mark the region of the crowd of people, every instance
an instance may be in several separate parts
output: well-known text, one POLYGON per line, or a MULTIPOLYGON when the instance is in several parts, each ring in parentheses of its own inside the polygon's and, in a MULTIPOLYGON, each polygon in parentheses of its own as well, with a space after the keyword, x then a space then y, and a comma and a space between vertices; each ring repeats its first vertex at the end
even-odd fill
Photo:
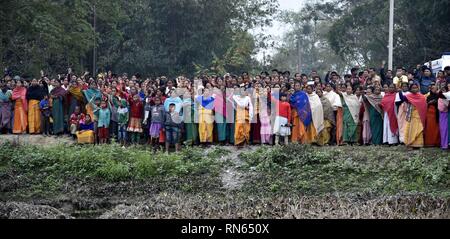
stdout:
POLYGON ((130 77, 126 74, 118 75, 109 72, 92 77, 88 72, 76 75, 70 68, 65 74, 52 78, 41 71, 40 77, 28 79, 17 76, 5 75, 0 84, 0 134, 17 134, 70 135, 81 144, 103 144, 115 141, 125 146, 132 144, 149 144, 157 151, 162 145, 168 151, 172 145, 178 151, 182 145, 232 144, 240 147, 251 144, 287 144, 291 143, 324 145, 392 145, 405 144, 408 148, 437 147, 447 150, 449 146, 450 117, 449 113, 450 87, 450 66, 435 75, 427 66, 418 65, 411 72, 402 67, 386 71, 384 64, 380 69, 371 68, 365 69, 353 68, 350 73, 342 76, 335 72, 329 72, 322 79, 315 70, 308 74, 281 72, 276 69, 253 76, 245 72, 240 75, 202 75, 192 79, 182 76, 172 79, 166 77, 144 78, 137 74, 130 77))

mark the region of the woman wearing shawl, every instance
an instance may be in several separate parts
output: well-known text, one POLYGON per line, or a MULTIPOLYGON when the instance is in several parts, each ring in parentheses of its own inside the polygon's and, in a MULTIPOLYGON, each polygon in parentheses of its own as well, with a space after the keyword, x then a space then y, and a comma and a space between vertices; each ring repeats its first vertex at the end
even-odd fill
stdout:
MULTIPOLYGON (((301 83, 297 81, 294 85, 294 93, 291 97, 290 100, 292 111, 292 123, 293 121, 291 141, 294 143, 306 143, 306 134, 307 134, 305 125, 304 121, 308 114, 308 109, 310 113, 309 101, 306 93, 301 90, 301 83), (299 103, 298 107, 295 105, 296 99, 303 103, 301 106, 299 103), (301 118, 302 115, 303 121, 301 118), (305 98, 307 102, 306 104, 305 98)), ((306 123, 311 123, 310 121, 306 123)))
POLYGON ((5 84, 1 83, 0 84, 0 133, 5 129, 10 130, 11 112, 11 100, 12 92, 7 88, 5 84))
POLYGON ((226 129, 226 139, 228 143, 234 145, 235 124, 235 106, 234 102, 233 97, 235 93, 235 88, 237 93, 238 89, 238 87, 234 88, 231 87, 227 89, 226 96, 226 124, 227 122, 226 129))
POLYGON ((198 126, 196 122, 198 122, 197 115, 197 108, 194 99, 194 95, 192 91, 189 95, 183 97, 183 120, 185 124, 186 140, 186 144, 190 145, 194 145, 197 141, 198 137, 198 126))
POLYGON ((383 143, 387 144, 392 145, 398 144, 398 126, 395 103, 396 93, 396 88, 394 84, 391 84, 381 102, 381 107, 384 112, 383 127, 383 143))
POLYGON ((202 95, 196 97, 196 101, 198 105, 199 115, 199 133, 200 143, 213 143, 214 116, 213 110, 214 108, 214 102, 215 98, 211 95, 210 90, 205 88, 202 95))
POLYGON ((449 104, 450 98, 450 92, 448 92, 448 88, 447 86, 443 88, 442 87, 442 91, 440 97, 438 101, 438 108, 440 113, 439 118, 439 123, 441 143, 441 149, 446 150, 449 148, 449 140, 450 118, 449 104))
POLYGON ((424 131, 424 143, 426 147, 439 147, 440 143, 439 120, 438 101, 439 97, 438 90, 436 85, 431 85, 429 94, 427 97, 427 105, 428 103, 427 112, 427 119, 424 131))
POLYGON ((216 96, 214 101, 215 121, 216 128, 217 132, 217 138, 219 143, 224 143, 226 140, 226 113, 225 94, 223 86, 222 89, 214 88, 214 91, 216 96))
POLYGON ((44 98, 45 92, 43 87, 39 86, 38 82, 36 79, 32 79, 31 84, 31 85, 27 90, 26 96, 28 101, 28 123, 29 133, 32 134, 39 134, 41 131, 41 111, 39 105, 41 100, 44 98))
POLYGON ((261 123, 262 125, 261 118, 261 112, 260 114, 261 109, 261 105, 262 101, 260 100, 262 88, 261 83, 257 82, 259 83, 255 83, 255 87, 253 91, 252 100, 253 107, 254 111, 253 116, 254 114, 254 122, 251 122, 251 134, 252 142, 253 144, 257 144, 261 143, 261 123))
POLYGON ((13 133, 16 134, 21 134, 26 133, 26 131, 28 123, 28 118, 27 114, 28 108, 28 104, 26 98, 26 94, 27 90, 26 89, 23 85, 23 81, 20 80, 16 82, 16 86, 12 92, 12 96, 11 98, 14 102, 15 100, 14 111, 14 120, 13 133))
POLYGON ((331 137, 331 130, 335 124, 335 120, 332 106, 330 102, 323 94, 323 93, 322 89, 317 89, 316 92, 320 99, 323 110, 324 126, 323 130, 319 132, 318 136, 317 143, 322 146, 329 144, 331 137))
POLYGON ((261 144, 271 144, 272 127, 270 118, 271 114, 270 105, 267 99, 268 91, 269 90, 265 88, 261 88, 261 91, 260 98, 258 99, 260 107, 259 111, 261 123, 260 132, 261 144))
POLYGON ((342 93, 343 103, 343 138, 344 142, 352 145, 358 142, 359 135, 358 133, 358 129, 359 115, 361 103, 357 96, 353 92, 353 88, 349 85, 346 89, 346 92, 342 93))
POLYGON ((109 99, 108 99, 110 106, 111 113, 111 117, 110 132, 111 138, 116 138, 117 140, 118 124, 118 114, 117 112, 121 101, 118 95, 119 95, 116 88, 114 86, 111 90, 110 94, 108 96, 109 99))
POLYGON ((316 143, 317 141, 318 135, 324 128, 324 114, 322 105, 319 96, 313 91, 313 87, 309 84, 306 88, 306 90, 310 106, 312 115, 312 124, 307 128, 306 132, 306 143, 310 144, 312 143, 316 143))
POLYGON ((175 104, 175 112, 180 113, 181 113, 183 103, 182 100, 178 95, 175 89, 174 89, 169 92, 170 97, 165 100, 164 103, 164 108, 166 112, 169 112, 169 109, 171 104, 175 104))
POLYGON ((90 115, 91 116, 91 120, 95 121, 94 110, 94 102, 99 101, 100 101, 102 97, 102 93, 97 88, 96 82, 92 80, 89 84, 89 89, 83 91, 83 93, 85 97, 86 102, 88 102, 86 105, 86 113, 90 115))
POLYGON ((400 96, 401 94, 405 96, 410 93, 409 92, 409 87, 408 83, 402 83, 401 86, 402 87, 401 92, 396 93, 396 99, 395 99, 397 107, 398 107, 397 120, 399 127, 399 139, 400 143, 404 143, 404 138, 406 122, 406 114, 407 112, 406 107, 407 103, 401 100, 400 96))
MULTIPOLYGON (((370 127, 370 120, 369 107, 369 103, 362 99, 360 100, 361 104, 360 113, 361 128, 360 137, 360 141, 361 145, 369 145, 372 137, 370 127)), ((372 88, 368 88, 366 91, 365 95, 371 95, 372 93, 372 88)))
POLYGON ((64 115, 63 104, 64 96, 66 95, 66 91, 61 85, 59 80, 56 80, 53 85, 54 87, 50 93, 50 94, 52 101, 52 107, 53 129, 53 134, 58 135, 58 134, 62 134, 64 131, 64 115))
POLYGON ((76 106, 80 106, 80 109, 84 109, 83 104, 84 100, 82 80, 80 79, 79 78, 77 82, 73 81, 71 83, 68 90, 69 111, 68 112, 70 116, 75 110, 76 106))
POLYGON ((424 128, 426 124, 427 110, 427 104, 426 97, 419 93, 419 85, 415 82, 411 87, 411 93, 406 95, 400 94, 400 98, 402 102, 406 102, 406 109, 407 107, 406 115, 405 134, 404 138, 406 146, 412 148, 419 148, 424 146, 424 128))
POLYGON ((240 94, 232 97, 234 101, 236 106, 236 112, 235 135, 235 145, 240 146, 243 144, 250 144, 250 123, 253 118, 253 106, 250 97, 246 95, 245 88, 240 88, 240 94))
POLYGON ((370 127, 372 138, 372 144, 375 145, 381 145, 383 141, 383 113, 380 106, 383 97, 381 94, 381 88, 377 86, 374 90, 373 94, 368 95, 364 96, 364 100, 368 103, 368 110, 370 117, 370 127))
POLYGON ((339 95, 335 92, 334 92, 332 87, 330 84, 326 84, 324 95, 330 102, 332 105, 336 124, 331 131, 331 143, 333 144, 340 145, 342 144, 343 126, 343 118, 342 101, 339 95))

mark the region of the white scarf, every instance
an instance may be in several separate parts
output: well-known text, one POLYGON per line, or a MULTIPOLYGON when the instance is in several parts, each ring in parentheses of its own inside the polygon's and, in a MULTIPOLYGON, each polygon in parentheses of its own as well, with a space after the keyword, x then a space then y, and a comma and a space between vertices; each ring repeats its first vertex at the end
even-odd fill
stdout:
POLYGON ((249 109, 249 114, 250 122, 253 118, 253 106, 251 102, 251 100, 249 96, 242 97, 238 95, 234 95, 233 98, 233 99, 238 106, 244 108, 248 107, 249 109))
POLYGON ((334 111, 338 110, 337 109, 337 108, 342 107, 342 103, 339 95, 333 91, 329 91, 331 92, 324 92, 324 96, 329 100, 332 105, 334 111))
POLYGON ((319 97, 316 93, 311 93, 313 94, 308 94, 308 96, 311 108, 312 114, 312 120, 318 134, 324 129, 324 116, 323 107, 321 101, 319 97))
POLYGON ((347 106, 348 107, 353 119, 355 123, 358 123, 359 121, 359 115, 361 103, 357 96, 353 94, 352 95, 348 95, 345 91, 342 95, 347 106))

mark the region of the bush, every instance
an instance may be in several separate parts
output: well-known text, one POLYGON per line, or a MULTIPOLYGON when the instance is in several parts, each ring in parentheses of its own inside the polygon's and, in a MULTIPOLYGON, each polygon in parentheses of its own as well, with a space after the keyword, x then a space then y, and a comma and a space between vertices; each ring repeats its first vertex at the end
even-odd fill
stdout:
POLYGON ((306 194, 341 193, 360 193, 393 194, 401 192, 420 192, 449 195, 450 181, 449 160, 448 153, 431 150, 418 151, 409 153, 404 150, 393 150, 392 148, 374 147, 359 148, 355 151, 353 147, 330 147, 322 148, 310 146, 292 144, 287 146, 263 147, 253 152, 240 154, 245 163, 241 170, 252 168, 258 173, 250 178, 247 190, 258 188, 265 192, 291 192, 299 191, 306 194))
MULTIPOLYGON (((157 176, 164 177, 184 176, 215 172, 220 168, 219 163, 216 158, 204 157, 203 152, 196 148, 186 148, 182 152, 169 155, 161 152, 155 153, 149 151, 144 147, 132 147, 124 149, 114 144, 109 145, 93 146, 58 146, 42 148, 34 146, 24 146, 12 148, 7 145, 1 145, 2 153, 2 159, 6 167, 19 173, 37 177, 41 174, 46 175, 53 175, 59 178, 68 178, 73 177, 84 178, 95 177, 111 181, 120 181, 132 179, 144 179, 157 176)), ((221 151, 217 151, 210 155, 215 157, 226 154, 221 151)))

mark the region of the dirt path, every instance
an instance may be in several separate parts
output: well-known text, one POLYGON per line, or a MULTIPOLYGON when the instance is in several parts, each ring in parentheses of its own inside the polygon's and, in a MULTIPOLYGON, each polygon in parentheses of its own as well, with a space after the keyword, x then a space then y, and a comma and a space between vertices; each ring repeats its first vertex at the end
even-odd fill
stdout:
POLYGON ((244 152, 250 152, 256 150, 257 146, 253 146, 241 149, 231 146, 223 147, 231 152, 228 155, 222 158, 221 160, 229 162, 226 167, 221 174, 222 183, 224 189, 229 190, 239 190, 245 182, 244 176, 238 169, 244 163, 238 155, 244 152))
POLYGON ((15 144, 37 145, 42 146, 51 146, 59 144, 75 144, 75 140, 67 136, 52 136, 34 135, 30 135, 24 134, 26 135, 0 135, 0 144, 7 143, 7 142, 15 144))

